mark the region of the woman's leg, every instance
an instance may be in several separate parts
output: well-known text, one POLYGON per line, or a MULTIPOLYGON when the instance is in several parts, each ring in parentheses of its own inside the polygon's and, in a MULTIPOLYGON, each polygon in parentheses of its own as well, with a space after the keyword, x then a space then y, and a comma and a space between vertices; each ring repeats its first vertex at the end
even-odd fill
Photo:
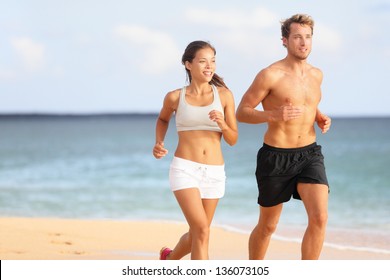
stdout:
POLYGON ((190 227, 189 232, 183 235, 174 249, 169 255, 167 259, 173 260, 174 259, 180 259, 191 252, 191 259, 208 259, 209 230, 211 222, 213 218, 218 201, 218 199, 201 199, 199 191, 197 188, 190 188, 177 191, 174 192, 177 200, 190 227))

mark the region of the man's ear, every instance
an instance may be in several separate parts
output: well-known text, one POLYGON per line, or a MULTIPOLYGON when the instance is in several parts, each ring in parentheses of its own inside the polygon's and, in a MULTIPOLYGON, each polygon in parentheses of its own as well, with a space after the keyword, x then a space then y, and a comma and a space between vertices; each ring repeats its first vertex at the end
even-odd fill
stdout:
POLYGON ((287 38, 283 37, 282 38, 282 43, 284 47, 287 47, 287 38))

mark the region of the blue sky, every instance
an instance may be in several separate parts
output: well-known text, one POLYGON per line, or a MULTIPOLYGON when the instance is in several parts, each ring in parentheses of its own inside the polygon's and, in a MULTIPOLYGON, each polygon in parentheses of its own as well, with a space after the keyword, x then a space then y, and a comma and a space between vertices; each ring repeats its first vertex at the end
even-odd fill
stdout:
POLYGON ((324 71, 324 79, 322 89, 324 95, 319 109, 332 116, 377 116, 390 115, 390 34, 390 4, 389 0, 265 1, 202 1, 186 1, 64 0, 16 0, 0 2, 0 113, 105 113, 156 112, 160 110, 163 98, 168 91, 181 87, 186 83, 185 72, 180 60, 185 47, 190 42, 197 39, 209 41, 217 48, 217 72, 225 81, 234 94, 237 105, 258 71, 277 60, 284 58, 286 53, 280 41, 280 21, 296 13, 308 13, 315 19, 313 49, 308 61, 324 71))

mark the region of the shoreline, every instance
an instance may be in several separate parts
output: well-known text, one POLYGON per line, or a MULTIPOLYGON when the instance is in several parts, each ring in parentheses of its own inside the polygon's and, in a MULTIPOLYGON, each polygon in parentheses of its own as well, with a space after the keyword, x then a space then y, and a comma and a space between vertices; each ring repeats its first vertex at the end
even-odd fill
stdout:
MULTIPOLYGON (((341 250, 349 250, 359 252, 375 253, 388 255, 388 259, 390 259, 390 237, 386 233, 372 232, 357 230, 328 227, 325 239, 324 246, 325 247, 341 250), (346 243, 347 239, 349 243, 346 243)), ((294 243, 300 244, 304 233, 305 227, 296 225, 279 225, 275 233, 272 237, 273 240, 294 243)), ((244 230, 239 227, 236 227, 228 225, 219 224, 218 227, 231 231, 243 234, 249 235, 252 229, 244 230)))
MULTIPOLYGON (((172 221, 92 220, 52 218, 36 218, 0 217, 0 259, 5 260, 101 260, 157 260, 159 250, 164 246, 173 247, 182 234, 188 230, 186 223, 172 221)), ((247 260, 247 244, 250 232, 236 230, 228 226, 214 225, 211 230, 210 243, 210 259, 217 260, 247 260)), ((326 242, 322 251, 320 260, 390 260, 390 252, 386 250, 373 252, 354 248, 332 246, 326 242)), ((300 242, 284 238, 279 238, 280 234, 276 234, 276 238, 272 238, 266 257, 267 260, 300 260, 300 242)))

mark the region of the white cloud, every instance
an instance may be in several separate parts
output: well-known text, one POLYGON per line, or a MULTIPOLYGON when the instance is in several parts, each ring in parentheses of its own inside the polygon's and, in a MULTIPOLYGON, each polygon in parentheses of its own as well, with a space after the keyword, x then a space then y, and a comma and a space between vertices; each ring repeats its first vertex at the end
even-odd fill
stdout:
POLYGON ((342 47, 342 42, 341 35, 339 32, 324 25, 316 23, 315 27, 314 28, 314 38, 316 47, 320 50, 329 51, 337 51, 341 49, 342 47))
POLYGON ((179 50, 172 37, 168 34, 160 31, 152 30, 142 26, 132 25, 120 25, 115 28, 114 31, 115 36, 126 41, 132 45, 139 47, 144 52, 143 55, 142 61, 139 66, 144 72, 152 74, 158 74, 167 70, 176 65, 180 59, 181 52, 179 50))
POLYGON ((0 81, 11 81, 16 79, 16 73, 14 71, 7 69, 1 69, 0 67, 0 81))
POLYGON ((21 60, 25 69, 29 71, 33 72, 41 70, 44 64, 45 47, 43 44, 36 42, 31 39, 27 37, 16 37, 11 39, 11 44, 21 60))
POLYGON ((237 10, 220 10, 218 11, 212 10, 191 8, 185 13, 185 17, 190 21, 196 23, 211 25, 219 27, 239 29, 246 28, 254 29, 255 28, 266 28, 272 25, 272 23, 279 20, 276 15, 272 12, 264 8, 259 7, 249 12, 237 10))
MULTIPOLYGON (((184 17, 191 23, 202 24, 209 27, 211 30, 216 27, 219 38, 232 49, 240 52, 244 55, 249 57, 254 55, 265 57, 274 56, 275 50, 281 47, 280 22, 283 18, 277 14, 263 7, 258 7, 248 11, 239 9, 233 10, 221 10, 217 11, 213 10, 192 8, 187 10, 184 17)), ((342 41, 341 36, 338 31, 321 24, 316 24, 315 29, 315 45, 319 50, 328 51, 336 51, 341 49, 342 45, 342 41)))
POLYGON ((274 55, 276 48, 281 45, 279 39, 279 26, 280 17, 275 13, 262 7, 258 7, 251 10, 230 9, 217 11, 205 9, 188 9, 185 14, 185 19, 192 23, 205 25, 215 34, 213 38, 218 38, 224 47, 240 53, 239 56, 243 56, 249 59, 255 57, 268 57, 274 55))

